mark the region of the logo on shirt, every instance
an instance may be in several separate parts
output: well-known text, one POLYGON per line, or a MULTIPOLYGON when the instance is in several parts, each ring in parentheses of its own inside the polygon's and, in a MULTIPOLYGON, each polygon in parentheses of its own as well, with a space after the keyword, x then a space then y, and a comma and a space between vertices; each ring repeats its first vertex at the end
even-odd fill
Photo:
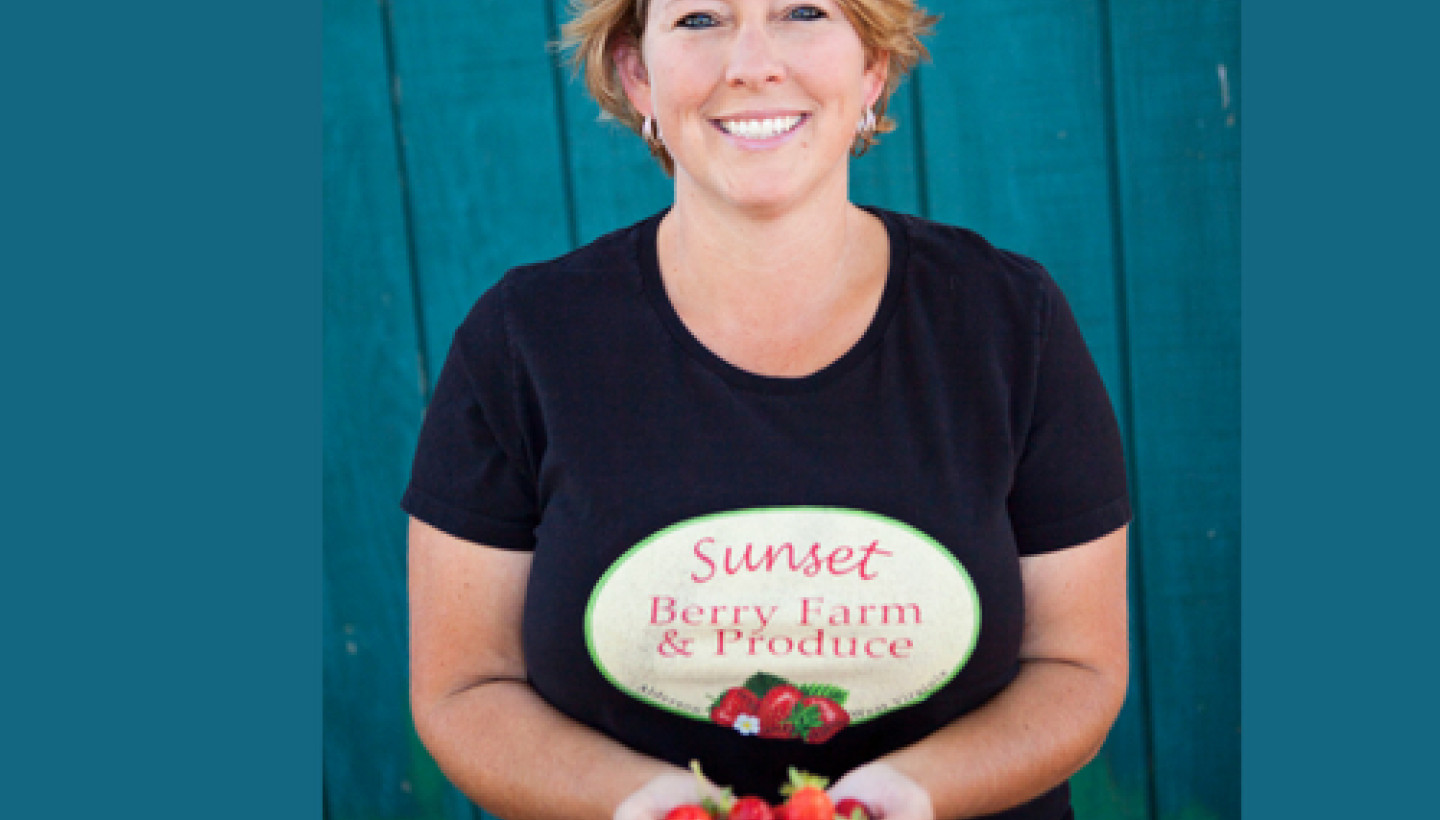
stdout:
POLYGON ((746 735, 822 744, 845 728, 922 701, 951 680, 971 656, 979 630, 979 601, 968 573, 949 551, 920 530, 879 514, 843 508, 785 507, 741 510, 692 518, 659 531, 634 546, 612 565, 593 590, 586 613, 585 633, 594 663, 616 687, 641 701, 686 717, 718 723, 746 735))

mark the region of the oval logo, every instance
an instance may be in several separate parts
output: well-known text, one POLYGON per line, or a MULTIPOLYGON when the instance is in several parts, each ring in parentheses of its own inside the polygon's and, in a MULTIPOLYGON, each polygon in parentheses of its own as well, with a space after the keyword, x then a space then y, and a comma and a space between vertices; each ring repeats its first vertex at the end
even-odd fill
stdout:
POLYGON ((698 517, 671 526, 639 542, 612 565, 593 590, 586 613, 585 634, 594 663, 613 684, 632 697, 683 716, 719 723, 745 734, 823 743, 845 728, 923 700, 954 677, 971 655, 980 626, 979 600, 968 573, 948 550, 920 530, 882 515, 844 508, 788 507, 741 510, 698 517))

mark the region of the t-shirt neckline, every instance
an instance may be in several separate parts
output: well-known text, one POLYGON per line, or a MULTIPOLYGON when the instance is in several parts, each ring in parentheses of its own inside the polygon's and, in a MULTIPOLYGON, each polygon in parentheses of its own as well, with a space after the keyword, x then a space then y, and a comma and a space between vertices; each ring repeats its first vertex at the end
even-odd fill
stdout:
POLYGON ((740 368, 723 359, 698 340, 680 318, 665 290, 658 263, 657 241, 658 225, 670 209, 665 209, 640 223, 635 234, 635 252, 644 290, 652 307, 675 342, 691 357, 733 385, 754 391, 776 393, 802 392, 823 387, 849 372, 878 345, 898 303, 905 273, 908 248, 904 229, 893 212, 869 206, 859 206, 880 219, 885 226, 889 243, 889 266, 880 302, 866 330, 855 344, 838 358, 813 373, 795 377, 764 375, 740 368))

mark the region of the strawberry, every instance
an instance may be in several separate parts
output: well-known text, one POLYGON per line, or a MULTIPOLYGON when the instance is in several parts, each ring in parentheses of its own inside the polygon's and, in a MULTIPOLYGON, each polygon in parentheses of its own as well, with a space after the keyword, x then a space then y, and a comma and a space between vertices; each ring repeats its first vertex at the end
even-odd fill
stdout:
POLYGON ((728 820, 776 820, 775 812, 767 802, 759 797, 748 796, 739 798, 729 810, 728 820))
POLYGON ((700 805, 692 804, 685 804, 673 808, 664 816, 664 820, 714 820, 709 812, 700 805))
POLYGON ((844 820, 873 820, 874 815, 864 803, 854 798, 843 798, 835 804, 835 814, 844 820))
POLYGON ((741 714, 756 715, 758 711, 760 700, 754 693, 744 688, 736 687, 728 690, 712 705, 710 716, 713 722, 728 728, 734 728, 737 719, 741 714))
POLYGON ((772 810, 773 820, 789 820, 788 808, 784 803, 773 807, 772 810))
POLYGON ((788 722, 792 712, 804 696, 794 685, 781 684, 771 688, 759 702, 757 714, 760 722, 759 737, 784 739, 795 736, 788 722))
POLYGON ((806 743, 816 744, 826 742, 851 722, 848 713, 833 699, 821 696, 804 697, 791 716, 789 722, 796 735, 801 736, 806 743))
POLYGON ((791 767, 789 771, 789 782, 781 788, 781 793, 788 797, 785 807, 786 820, 834 820, 834 806, 825 789, 830 783, 827 778, 805 773, 791 767))
POLYGON ((719 789, 704 775, 699 760, 691 759, 689 767, 695 778, 697 791, 704 794, 713 790, 717 791, 716 795, 703 797, 698 806, 692 804, 676 807, 662 820, 714 820, 725 817, 735 801, 730 787, 719 789), (699 814, 689 810, 698 808, 699 814), (680 816, 674 817, 669 816, 681 812, 680 816))

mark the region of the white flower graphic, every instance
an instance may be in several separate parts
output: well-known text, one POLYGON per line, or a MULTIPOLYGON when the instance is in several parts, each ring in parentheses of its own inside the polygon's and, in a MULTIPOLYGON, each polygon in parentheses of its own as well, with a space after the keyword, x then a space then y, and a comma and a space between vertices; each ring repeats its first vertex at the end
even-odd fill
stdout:
POLYGON ((740 734, 749 736, 757 734, 760 728, 760 722, 757 716, 745 714, 740 714, 736 719, 733 726, 740 734))

